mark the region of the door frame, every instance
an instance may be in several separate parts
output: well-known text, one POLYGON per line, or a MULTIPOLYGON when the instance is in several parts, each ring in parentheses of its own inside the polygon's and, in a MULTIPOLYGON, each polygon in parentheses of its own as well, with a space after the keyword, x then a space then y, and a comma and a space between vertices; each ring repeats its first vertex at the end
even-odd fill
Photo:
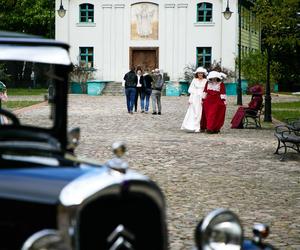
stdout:
POLYGON ((130 47, 129 50, 129 64, 130 68, 132 67, 133 63, 133 51, 136 50, 150 50, 155 51, 156 56, 156 60, 155 65, 156 63, 156 68, 159 68, 159 47, 130 47))

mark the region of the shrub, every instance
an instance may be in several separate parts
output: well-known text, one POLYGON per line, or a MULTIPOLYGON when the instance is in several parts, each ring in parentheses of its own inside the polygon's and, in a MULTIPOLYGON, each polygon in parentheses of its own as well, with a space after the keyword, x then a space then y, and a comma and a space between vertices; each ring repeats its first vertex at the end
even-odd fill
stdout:
POLYGON ((69 77, 70 81, 79 83, 81 87, 83 93, 86 93, 87 91, 87 86, 86 84, 88 80, 94 79, 94 71, 95 73, 96 69, 90 67, 86 67, 85 63, 80 63, 80 65, 76 65, 78 64, 73 65, 73 69, 70 74, 69 77))
MULTIPOLYGON (((208 72, 212 71, 216 71, 225 73, 227 75, 227 79, 233 78, 234 76, 234 72, 231 70, 227 68, 221 66, 221 62, 217 62, 215 61, 209 66, 211 67, 206 68, 208 72)), ((195 74, 193 73, 196 71, 197 67, 195 64, 189 64, 185 66, 184 71, 184 79, 189 82, 191 82, 194 77, 195 74)))
MULTIPOLYGON (((259 51, 255 51, 243 56, 241 60, 241 71, 243 78, 247 80, 248 82, 248 86, 250 87, 256 84, 258 84, 265 85, 267 80, 267 54, 259 51)), ((279 77, 280 67, 279 63, 273 62, 271 62, 270 73, 270 81, 271 89, 273 89, 276 82, 278 82, 279 77)), ((238 63, 235 64, 238 66, 238 63)), ((238 62, 237 59, 236 62, 238 62)))

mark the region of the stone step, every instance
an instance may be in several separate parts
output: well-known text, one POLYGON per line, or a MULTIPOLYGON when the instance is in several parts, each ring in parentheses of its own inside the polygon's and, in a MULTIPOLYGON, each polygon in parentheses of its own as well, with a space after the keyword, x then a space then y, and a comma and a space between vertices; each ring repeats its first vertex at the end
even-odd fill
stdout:
POLYGON ((121 82, 110 82, 112 83, 107 83, 102 93, 102 95, 104 95, 119 96, 124 95, 124 90, 122 86, 121 82))

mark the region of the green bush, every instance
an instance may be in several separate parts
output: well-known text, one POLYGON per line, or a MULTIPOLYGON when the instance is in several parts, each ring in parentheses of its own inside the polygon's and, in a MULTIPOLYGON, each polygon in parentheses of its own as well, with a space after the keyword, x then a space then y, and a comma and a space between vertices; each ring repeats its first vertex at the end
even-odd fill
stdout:
MULTIPOLYGON (((259 84, 264 86, 266 85, 267 77, 267 54, 263 52, 263 53, 259 51, 255 51, 243 56, 241 60, 241 65, 242 65, 241 69, 242 77, 248 81, 248 86, 250 87, 254 85, 259 84)), ((274 84, 279 82, 278 81, 279 77, 280 67, 279 63, 273 62, 271 62, 270 73, 270 80, 271 90, 275 89, 274 88, 274 84)), ((238 60, 236 60, 236 64, 238 67, 238 60)))

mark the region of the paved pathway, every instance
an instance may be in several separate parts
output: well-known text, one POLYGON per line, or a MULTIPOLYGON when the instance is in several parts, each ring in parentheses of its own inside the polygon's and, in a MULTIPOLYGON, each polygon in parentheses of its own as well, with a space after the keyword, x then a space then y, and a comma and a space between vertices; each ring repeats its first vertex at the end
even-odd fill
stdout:
MULTIPOLYGON (((188 97, 162 97, 163 109, 161 117, 148 114, 137 113, 130 115, 126 112, 124 96, 107 96, 95 97, 83 95, 70 95, 69 127, 81 127, 82 134, 81 143, 77 150, 78 155, 97 159, 103 163, 112 157, 110 146, 114 141, 122 140, 127 143, 129 152, 126 157, 130 164, 131 168, 139 171, 156 181, 163 190, 167 203, 170 249, 174 250, 185 249, 190 249, 193 244, 194 228, 203 216, 213 209, 221 207, 230 209, 239 215, 244 226, 246 236, 251 236, 251 228, 254 222, 263 222, 271 225, 271 234, 268 241, 273 243, 280 249, 300 249, 300 156, 290 152, 287 162, 280 162, 279 157, 273 154, 277 144, 271 125, 264 124, 265 129, 259 130, 233 130, 229 128, 229 121, 236 109, 234 98, 230 98, 228 102, 226 122, 221 134, 187 133, 179 129, 187 108, 188 97)), ((273 102, 292 100, 297 98, 289 96, 273 96, 273 102)), ((249 97, 244 97, 244 103, 249 103, 249 97)))
MULTIPOLYGON (((103 162, 111 158, 110 145, 117 140, 123 140, 127 142, 129 152, 127 158, 131 167, 150 177, 160 185, 166 197, 171 249, 190 249, 193 243, 193 235, 195 226, 202 217, 214 208, 222 207, 231 209, 239 215, 242 220, 247 236, 251 236, 251 228, 254 222, 263 222, 271 225, 271 234, 268 241, 275 243, 280 249, 300 249, 300 156, 293 153, 289 154, 287 162, 280 162, 277 156, 273 154, 277 144, 272 128, 259 130, 233 130, 229 128, 229 121, 236 108, 234 98, 230 98, 227 110, 227 117, 225 125, 220 134, 215 135, 187 133, 179 129, 187 108, 187 97, 162 97, 163 111, 161 116, 137 113, 130 115, 126 112, 124 97, 113 97, 70 96, 70 126, 80 126, 82 130, 81 144, 77 150, 78 154, 95 158, 103 162)), ((296 97, 282 96, 273 96, 273 102, 289 100, 296 97)), ((249 103, 249 97, 244 97, 244 102, 249 103)))

